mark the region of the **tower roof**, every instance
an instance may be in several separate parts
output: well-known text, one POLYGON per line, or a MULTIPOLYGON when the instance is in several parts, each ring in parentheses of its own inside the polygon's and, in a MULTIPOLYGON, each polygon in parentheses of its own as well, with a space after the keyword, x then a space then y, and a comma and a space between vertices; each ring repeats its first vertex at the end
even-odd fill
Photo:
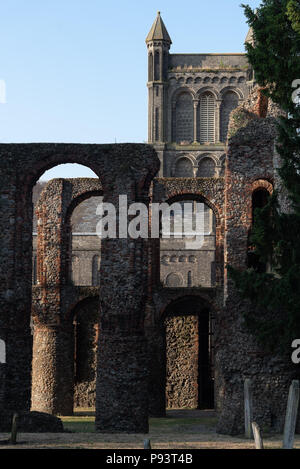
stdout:
POLYGON ((146 39, 146 43, 155 40, 163 40, 171 44, 172 42, 167 30, 160 15, 160 13, 158 10, 157 16, 146 39))

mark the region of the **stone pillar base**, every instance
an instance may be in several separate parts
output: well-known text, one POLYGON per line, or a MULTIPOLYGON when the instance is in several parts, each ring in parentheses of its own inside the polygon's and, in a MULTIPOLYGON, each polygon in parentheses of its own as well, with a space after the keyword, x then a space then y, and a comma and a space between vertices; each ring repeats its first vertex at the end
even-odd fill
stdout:
POLYGON ((147 350, 145 337, 141 335, 130 336, 126 336, 116 333, 112 334, 100 333, 98 352, 97 384, 96 391, 96 431, 106 433, 148 433, 149 429, 148 424, 147 360, 147 350))

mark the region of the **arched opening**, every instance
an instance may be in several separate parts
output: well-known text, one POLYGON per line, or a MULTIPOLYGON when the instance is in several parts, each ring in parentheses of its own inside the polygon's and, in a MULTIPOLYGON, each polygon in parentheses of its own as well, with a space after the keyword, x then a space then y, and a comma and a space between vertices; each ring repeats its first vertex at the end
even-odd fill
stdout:
MULTIPOLYGON (((33 231, 33 258, 37 257, 37 283, 32 290, 32 306, 33 318, 32 325, 33 345, 32 358, 33 362, 32 375, 32 409, 59 415, 71 415, 73 411, 73 372, 74 366, 73 357, 74 341, 72 323, 66 319, 66 314, 69 306, 80 293, 78 285, 91 285, 93 255, 100 253, 100 240, 93 231, 96 223, 96 216, 95 204, 84 205, 84 201, 99 192, 99 180, 97 175, 84 166, 72 164, 62 164, 43 174, 33 189, 34 208, 37 208, 37 219, 34 224, 38 231, 33 231), (92 178, 78 178, 78 169, 84 175, 94 176, 92 178), (72 237, 72 226, 82 232, 75 231, 72 237), (67 174, 68 178, 58 178, 67 174), (53 326, 55 316, 57 326, 53 326), (47 180, 55 175, 55 179, 47 180), (51 381, 51 386, 46 384, 51 381)), ((98 311, 98 301, 96 301, 95 311, 98 311)))
POLYGON ((96 396, 96 378, 97 356, 97 348, 99 328, 98 326, 99 318, 99 297, 90 297, 79 302, 72 311, 74 330, 74 408, 94 408, 96 396))
POLYGON ((193 142, 193 105, 192 96, 187 92, 183 92, 177 97, 176 104, 176 111, 175 109, 176 121, 175 125, 176 131, 176 143, 189 143, 193 142))
POLYGON ((72 271, 71 276, 73 284, 79 286, 98 286, 100 281, 99 273, 100 267, 100 262, 101 240, 97 235, 96 228, 99 217, 95 214, 99 204, 103 199, 102 195, 96 196, 91 193, 86 195, 87 198, 81 202, 74 208, 70 217, 71 245, 72 259, 75 255, 77 259, 77 265, 72 266, 72 271), (76 278, 74 277, 73 272, 74 267, 77 273, 76 278))
POLYGON ((214 405, 213 347, 213 316, 210 308, 206 301, 197 296, 186 296, 174 301, 169 304, 164 313, 165 361, 166 371, 165 375, 166 409, 212 409, 214 405))
POLYGON ((216 274, 215 269, 216 237, 216 218, 214 212, 205 202, 191 194, 184 196, 179 196, 175 199, 169 202, 169 213, 162 214, 161 225, 160 254, 160 281, 165 288, 186 287, 214 287, 216 274), (165 262, 168 257, 169 262, 165 262))
POLYGON ((209 92, 206 92, 201 95, 200 100, 200 144, 211 143, 215 143, 215 98, 213 94, 209 92))
POLYGON ((220 113, 221 113, 221 119, 220 117, 221 125, 221 140, 222 142, 226 142, 227 138, 229 121, 231 112, 238 106, 239 100, 237 93, 234 93, 236 92, 228 90, 223 96, 220 113))
POLYGON ((215 175, 215 163, 213 159, 209 157, 205 157, 200 160, 198 168, 197 177, 214 177, 215 175))
POLYGON ((194 173, 193 172, 193 165, 190 159, 185 157, 181 157, 183 158, 178 159, 175 166, 175 177, 193 177, 194 173))
MULTIPOLYGON (((256 209, 261 209, 267 205, 270 194, 268 190, 262 187, 253 191, 252 196, 252 227, 255 222, 256 216, 256 209)), ((248 237, 248 245, 247 260, 247 264, 248 268, 252 268, 258 272, 263 273, 267 271, 267 264, 261 262, 258 256, 255 252, 255 246, 250 242, 251 234, 251 228, 248 237)))

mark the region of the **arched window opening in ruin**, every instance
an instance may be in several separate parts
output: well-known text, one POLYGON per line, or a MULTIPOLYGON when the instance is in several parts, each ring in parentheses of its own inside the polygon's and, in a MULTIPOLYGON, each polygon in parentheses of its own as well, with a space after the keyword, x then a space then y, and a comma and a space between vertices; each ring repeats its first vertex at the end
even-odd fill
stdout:
MULTIPOLYGON (((51 303, 52 311, 58 311, 61 316, 65 315, 70 302, 80 295, 77 285, 92 285, 92 271, 91 267, 93 255, 100 255, 100 240, 94 230, 96 223, 96 206, 89 206, 80 213, 74 210, 88 198, 102 193, 101 184, 97 175, 86 166, 73 163, 57 165, 43 174, 32 189, 32 199, 35 216, 33 220, 33 279, 32 296, 33 330, 32 393, 32 410, 48 411, 49 401, 46 396, 50 389, 46 385, 41 387, 39 363, 47 359, 47 352, 40 347, 41 340, 48 340, 47 329, 51 319, 47 304, 51 303), (53 286, 59 282, 59 293, 54 297, 51 293, 53 286), (42 320, 43 328, 35 328, 37 321, 42 320), (43 304, 39 301, 43 294, 47 301, 43 304), (77 234, 72 235, 72 220, 77 234), (74 221, 71 219, 75 211, 74 221)), ((70 396, 64 400, 62 393, 55 401, 54 406, 57 413, 71 412, 73 404, 70 396)), ((65 384, 69 386, 72 374, 73 363, 65 362, 66 375, 65 384)), ((73 357, 71 347, 72 334, 71 328, 65 338, 67 352, 73 357)), ((96 310, 98 310, 98 299, 96 310)))
POLYGON ((73 211, 70 219, 72 256, 76 255, 78 262, 78 275, 74 284, 80 286, 99 286, 99 280, 101 241, 96 232, 96 227, 99 220, 99 216, 97 216, 96 211, 103 198, 102 196, 91 196, 77 205, 73 211))
POLYGON ((6 362, 6 345, 4 340, 2 339, 0 339, 0 363, 5 364, 6 362))
POLYGON ((165 376, 166 409, 212 409, 214 405, 214 373, 213 316, 208 305, 199 297, 184 297, 171 303, 165 311, 164 328, 165 345, 164 350, 166 371, 165 376))
POLYGON ((212 209, 206 204, 199 200, 194 200, 190 195, 185 198, 176 199, 177 204, 173 206, 174 210, 170 210, 170 219, 166 216, 164 225, 163 217, 161 218, 160 249, 160 280, 163 286, 168 288, 177 287, 213 287, 215 284, 215 262, 216 240, 216 218, 212 209), (169 262, 164 261, 168 258, 169 262))
MULTIPOLYGON (((33 218, 33 284, 39 284, 38 275, 38 260, 37 231, 38 221, 36 217, 36 209, 40 196, 50 180, 60 178, 66 179, 83 178, 92 178, 98 180, 98 176, 89 168, 86 166, 74 163, 68 163, 55 166, 43 173, 32 189, 33 218)), ((59 204, 59 194, 54 194, 59 204)), ((71 265, 69 271, 71 274, 71 265)))
MULTIPOLYGON (((256 210, 261 209, 267 205, 270 196, 269 191, 264 188, 257 188, 252 194, 252 227, 255 222, 257 214, 256 210)), ((268 265, 261 262, 258 256, 255 252, 255 247, 251 241, 251 229, 250 229, 248 237, 247 264, 248 268, 252 268, 258 272, 263 273, 267 271, 268 265)))

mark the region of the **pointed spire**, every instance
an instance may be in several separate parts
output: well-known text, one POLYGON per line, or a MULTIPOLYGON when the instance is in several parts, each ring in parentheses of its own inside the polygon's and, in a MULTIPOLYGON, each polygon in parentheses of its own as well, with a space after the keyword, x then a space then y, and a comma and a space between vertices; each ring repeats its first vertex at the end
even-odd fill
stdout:
POLYGON ((166 28, 160 15, 160 11, 158 11, 157 16, 146 39, 146 43, 155 40, 162 40, 167 42, 170 44, 172 43, 171 39, 166 28))

